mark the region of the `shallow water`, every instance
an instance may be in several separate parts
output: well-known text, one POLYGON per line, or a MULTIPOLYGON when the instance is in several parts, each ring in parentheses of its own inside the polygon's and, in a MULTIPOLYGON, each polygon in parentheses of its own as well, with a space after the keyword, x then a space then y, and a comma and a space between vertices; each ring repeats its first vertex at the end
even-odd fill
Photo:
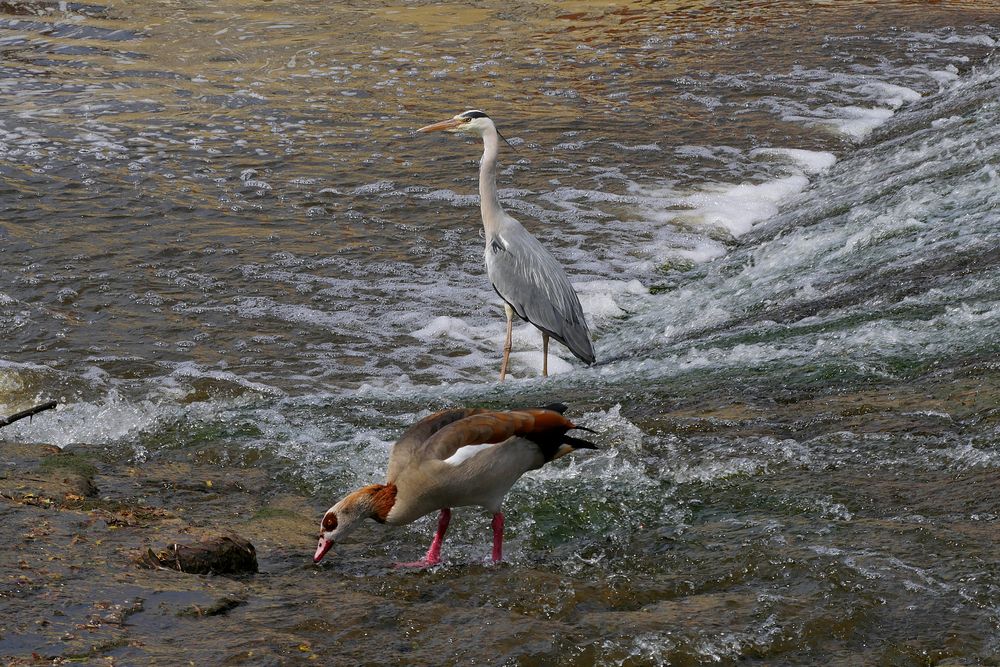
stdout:
MULTIPOLYGON (((346 489, 380 477, 389 444, 405 425, 429 410, 458 403, 508 407, 564 399, 578 421, 600 431, 601 453, 531 474, 510 495, 508 523, 513 567, 550 566, 567 581, 540 610, 527 596, 511 602, 506 579, 473 594, 473 604, 504 607, 586 631, 592 641, 568 658, 604 664, 693 664, 741 659, 921 664, 948 657, 986 663, 1000 651, 1000 580, 992 542, 1000 507, 989 489, 998 467, 996 396, 1000 323, 999 64, 991 57, 1000 38, 1000 7, 994 3, 691 3, 633 2, 617 8, 593 2, 370 5, 356 7, 276 0, 259 6, 242 3, 0 3, 0 414, 52 397, 64 403, 60 412, 4 429, 4 437, 30 441, 98 443, 142 463, 167 450, 265 470, 317 498, 317 511, 346 489), (478 145, 452 137, 415 135, 413 129, 469 108, 489 111, 514 147, 501 155, 501 200, 564 263, 578 288, 595 335, 599 364, 587 369, 556 345, 555 377, 539 379, 540 337, 525 325, 515 330, 514 381, 496 385, 504 317, 484 275, 476 190, 478 145)), ((383 537, 370 559, 407 558, 422 548, 431 523, 383 537)), ((454 564, 476 562, 486 551, 472 511, 449 540, 454 564)), ((411 583, 379 576, 365 583, 390 595, 411 583)))

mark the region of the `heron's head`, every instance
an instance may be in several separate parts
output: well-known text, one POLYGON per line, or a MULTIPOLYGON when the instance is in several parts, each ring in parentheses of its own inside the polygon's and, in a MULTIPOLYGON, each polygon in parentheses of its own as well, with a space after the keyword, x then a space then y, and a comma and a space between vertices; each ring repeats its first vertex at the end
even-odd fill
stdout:
POLYGON ((383 523, 395 500, 396 487, 392 485, 373 484, 353 492, 338 502, 326 512, 321 522, 319 540, 313 562, 319 562, 335 543, 340 541, 357 528, 364 520, 369 518, 383 523))
POLYGON ((491 129, 495 130, 494 123, 487 114, 479 110, 469 110, 455 116, 450 119, 429 125, 416 130, 424 133, 438 131, 443 131, 454 133, 472 134, 481 137, 491 129))

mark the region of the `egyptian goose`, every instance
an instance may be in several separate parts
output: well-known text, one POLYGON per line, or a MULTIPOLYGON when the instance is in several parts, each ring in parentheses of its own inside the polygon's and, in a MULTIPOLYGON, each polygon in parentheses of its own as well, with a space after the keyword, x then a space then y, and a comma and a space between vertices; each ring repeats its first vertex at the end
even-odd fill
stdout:
POLYGON ((542 408, 502 411, 472 408, 444 410, 426 417, 407 430, 391 449, 385 484, 372 484, 350 493, 326 512, 321 523, 319 542, 313 560, 318 563, 335 543, 341 540, 367 518, 391 525, 407 524, 436 510, 440 511, 437 530, 427 554, 422 560, 398 565, 424 567, 440 563, 442 543, 450 520, 452 507, 479 505, 492 512, 493 545, 492 561, 501 561, 504 518, 500 510, 504 495, 524 473, 577 449, 596 449, 594 444, 565 434, 571 429, 590 430, 576 425, 562 415, 567 406, 554 404, 542 408))

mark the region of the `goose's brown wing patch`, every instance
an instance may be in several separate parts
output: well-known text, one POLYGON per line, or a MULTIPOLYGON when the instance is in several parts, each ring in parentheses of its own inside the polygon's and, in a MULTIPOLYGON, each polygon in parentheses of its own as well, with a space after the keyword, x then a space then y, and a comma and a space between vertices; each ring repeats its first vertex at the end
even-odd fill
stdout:
POLYGON ((574 427, 573 423, 557 412, 545 409, 528 409, 505 412, 484 411, 453 421, 430 436, 418 449, 420 460, 445 460, 455 454, 460 448, 471 445, 498 444, 514 436, 524 437, 540 444, 550 442, 557 444, 566 432, 574 427))

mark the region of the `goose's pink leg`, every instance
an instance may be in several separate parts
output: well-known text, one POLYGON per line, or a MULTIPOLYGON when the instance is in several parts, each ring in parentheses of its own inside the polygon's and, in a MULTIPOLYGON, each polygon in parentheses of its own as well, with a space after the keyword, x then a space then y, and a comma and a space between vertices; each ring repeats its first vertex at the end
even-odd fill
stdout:
POLYGON ((449 508, 443 508, 439 516, 439 520, 437 530, 427 553, 423 559, 415 562, 399 563, 394 564, 395 567, 428 567, 440 563, 440 553, 444 537, 450 521, 451 513, 449 508))
POLYGON ((502 548, 504 524, 504 517, 501 512, 497 512, 493 516, 491 525, 493 530, 493 542, 492 559, 494 563, 502 561, 502 548))

